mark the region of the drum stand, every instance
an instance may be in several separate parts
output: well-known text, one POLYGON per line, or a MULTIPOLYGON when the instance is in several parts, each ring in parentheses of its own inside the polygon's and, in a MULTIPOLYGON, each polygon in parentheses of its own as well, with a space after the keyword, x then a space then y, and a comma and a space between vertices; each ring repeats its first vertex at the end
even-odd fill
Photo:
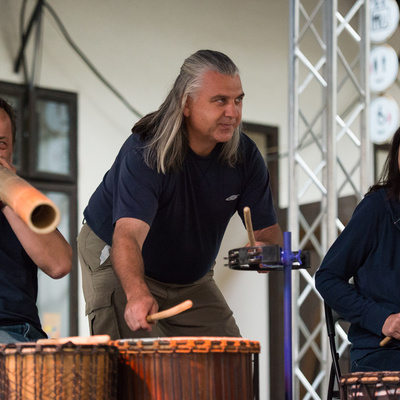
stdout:
POLYGON ((284 366, 285 388, 285 400, 292 400, 293 394, 292 346, 292 282, 291 277, 292 269, 309 268, 310 264, 309 259, 309 253, 306 251, 300 251, 296 254, 291 251, 291 232, 284 232, 283 236, 284 242, 284 246, 281 250, 278 245, 265 246, 259 247, 255 246, 246 247, 229 251, 228 264, 229 268, 239 270, 251 270, 264 271, 283 270, 284 274, 284 366))
POLYGON ((284 269, 284 365, 285 387, 285 400, 292 400, 293 392, 293 382, 292 359, 292 311, 291 304, 292 298, 291 294, 292 288, 291 275, 293 259, 291 248, 291 232, 284 232, 284 247, 282 253, 282 258, 284 269))

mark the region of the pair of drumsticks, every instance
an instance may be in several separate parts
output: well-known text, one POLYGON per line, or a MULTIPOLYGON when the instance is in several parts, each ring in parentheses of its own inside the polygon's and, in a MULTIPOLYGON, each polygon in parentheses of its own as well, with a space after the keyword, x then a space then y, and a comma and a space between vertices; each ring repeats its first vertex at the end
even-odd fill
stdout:
MULTIPOLYGON (((193 304, 191 300, 187 300, 169 309, 153 314, 147 316, 146 318, 147 322, 151 322, 162 319, 170 317, 178 314, 192 307, 193 304)), ((255 239, 253 230, 252 225, 250 211, 249 207, 244 207, 244 213, 245 223, 248 234, 250 246, 255 246, 255 239)))
MULTIPOLYGON (((147 316, 146 318, 147 322, 154 322, 154 321, 170 317, 178 314, 192 307, 193 304, 191 300, 187 300, 173 307, 163 311, 153 314, 147 316)), ((245 207, 244 210, 245 223, 246 227, 248 233, 250 246, 255 246, 255 241, 254 234, 252 226, 250 211, 249 207, 245 207)))
MULTIPOLYGON (((193 304, 191 300, 187 300, 169 309, 153 314, 147 316, 146 318, 147 322, 151 322, 162 319, 170 317, 178 314, 192 307, 193 304)), ((255 239, 254 235, 249 207, 244 207, 244 213, 245 223, 248 234, 250 246, 255 246, 255 239)))
MULTIPOLYGON (((163 311, 153 314, 147 316, 146 318, 147 322, 154 322, 154 321, 170 317, 178 314, 192 307, 193 304, 191 300, 187 300, 173 307, 163 311)), ((244 210, 245 223, 246 227, 248 233, 250 246, 255 246, 255 239, 253 230, 252 225, 250 211, 249 207, 245 207, 244 210)))

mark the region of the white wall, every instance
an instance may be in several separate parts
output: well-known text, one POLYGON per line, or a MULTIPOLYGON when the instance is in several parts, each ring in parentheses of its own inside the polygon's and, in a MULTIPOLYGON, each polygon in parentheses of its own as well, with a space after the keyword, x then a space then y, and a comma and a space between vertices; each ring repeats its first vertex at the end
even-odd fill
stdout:
MULTIPOLYGON (((47 0, 61 18, 71 37, 97 68, 142 115, 158 108, 172 84, 184 59, 200 48, 208 48, 221 51, 229 55, 240 68, 245 97, 243 116, 244 121, 278 126, 282 135, 286 136, 287 123, 288 2, 279 0, 248 0, 203 0, 170 1, 156 0, 143 1, 135 0, 47 0)), ((43 38, 40 57, 40 73, 35 84, 49 88, 78 92, 79 178, 79 222, 83 210, 91 194, 112 162, 117 152, 137 119, 93 74, 65 41, 49 13, 45 11, 43 38)), ((268 321, 267 308, 267 276, 249 272, 232 271, 222 265, 229 249, 243 246, 247 239, 245 229, 236 217, 230 225, 223 243, 216 273, 216 278, 234 312, 244 337, 260 341, 262 346, 261 369, 261 398, 267 398, 268 355, 267 338, 268 321)), ((19 13, 23 0, 1 0, 0 19, 0 80, 23 83, 23 75, 13 73, 13 62, 19 49, 19 13)), ((87 334, 87 324, 81 302, 80 313, 81 335, 87 334)), ((28 62, 32 63, 32 37, 28 47, 28 62)), ((27 20, 36 1, 28 0, 27 20)))

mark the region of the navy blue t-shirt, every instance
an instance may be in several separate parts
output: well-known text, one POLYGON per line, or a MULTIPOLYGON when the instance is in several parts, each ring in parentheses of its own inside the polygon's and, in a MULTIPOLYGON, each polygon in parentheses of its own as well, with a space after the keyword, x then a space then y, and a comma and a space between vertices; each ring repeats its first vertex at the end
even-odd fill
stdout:
POLYGON ((143 256, 146 275, 161 282, 183 284, 193 282, 206 274, 212 266, 219 250, 222 239, 229 221, 237 210, 243 221, 243 207, 248 206, 251 210, 254 230, 258 230, 272 225, 277 222, 270 191, 268 170, 263 159, 254 142, 245 135, 241 134, 240 146, 241 160, 233 167, 219 161, 221 145, 217 145, 208 157, 200 157, 189 148, 182 170, 163 174, 147 166, 143 159, 143 145, 138 134, 132 134, 122 147, 111 169, 106 173, 102 182, 92 196, 84 213, 87 223, 96 234, 107 243, 111 245, 114 225, 117 220, 124 217, 136 218, 144 221, 151 226, 143 247, 143 256))
POLYGON ((38 270, 36 265, 26 253, 11 228, 7 220, 2 212, 0 212, 0 325, 16 325, 28 322, 37 329, 41 331, 41 326, 36 305, 38 286, 37 274, 38 270))

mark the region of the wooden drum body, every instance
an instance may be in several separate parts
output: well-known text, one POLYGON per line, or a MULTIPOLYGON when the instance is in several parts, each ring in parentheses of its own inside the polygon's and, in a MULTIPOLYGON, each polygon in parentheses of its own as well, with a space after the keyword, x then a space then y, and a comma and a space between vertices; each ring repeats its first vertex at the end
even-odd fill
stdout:
POLYGON ((142 339, 131 339, 112 342, 119 348, 118 393, 118 399, 131 400, 135 399, 150 400, 252 400, 258 388, 258 357, 260 350, 259 342, 253 342, 240 338, 198 337, 178 337, 174 338, 142 339))
POLYGON ((378 372, 359 372, 343 375, 340 380, 340 385, 344 399, 350 400, 354 399, 371 400, 400 400, 400 372, 380 371, 378 372))
POLYGON ((0 345, 0 399, 15 400, 36 400, 59 399, 66 400, 77 399, 88 400, 116 400, 118 349, 112 346, 104 345, 75 345, 69 342, 61 345, 42 345, 35 343, 23 343, 0 345))

